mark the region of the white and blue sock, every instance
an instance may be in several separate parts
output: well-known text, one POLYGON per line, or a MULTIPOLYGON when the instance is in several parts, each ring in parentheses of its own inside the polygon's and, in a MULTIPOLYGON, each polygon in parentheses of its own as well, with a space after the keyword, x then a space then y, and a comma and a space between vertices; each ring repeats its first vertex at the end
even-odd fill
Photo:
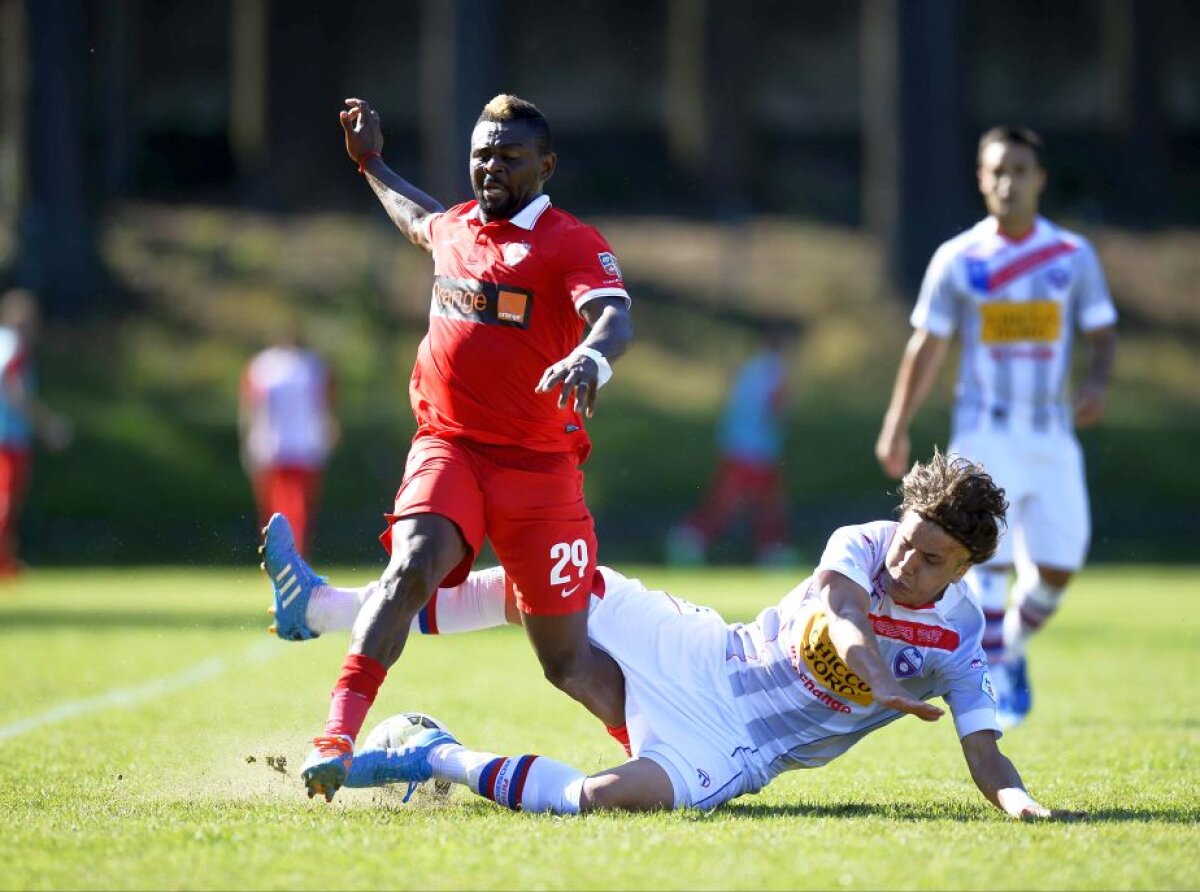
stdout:
MULTIPOLYGON (((476 631, 505 625, 507 621, 505 610, 506 599, 503 567, 472 572, 463 583, 455 587, 438 589, 425 607, 414 618, 410 631, 428 635, 476 631)), ((351 630, 361 608, 380 588, 380 581, 374 581, 360 588, 341 588, 321 584, 312 593, 306 612, 306 620, 310 628, 318 634, 351 630)))
POLYGON ((983 612, 985 623, 982 645, 990 665, 999 666, 1004 662, 1006 654, 1004 631, 1008 593, 1009 568, 991 568, 984 566, 974 566, 967 573, 966 580, 978 603, 983 612))
POLYGON ((468 786, 473 792, 508 808, 535 813, 578 814, 585 775, 576 769, 548 758, 532 755, 508 757, 469 750, 458 744, 446 744, 434 748, 429 756, 434 778, 468 786))
POLYGON ((1014 601, 1007 613, 1004 624, 1004 637, 1007 651, 1014 660, 1024 657, 1028 639, 1041 628, 1057 611, 1067 588, 1051 586, 1044 581, 1039 574, 1031 574, 1023 578, 1019 578, 1014 589, 1014 601))

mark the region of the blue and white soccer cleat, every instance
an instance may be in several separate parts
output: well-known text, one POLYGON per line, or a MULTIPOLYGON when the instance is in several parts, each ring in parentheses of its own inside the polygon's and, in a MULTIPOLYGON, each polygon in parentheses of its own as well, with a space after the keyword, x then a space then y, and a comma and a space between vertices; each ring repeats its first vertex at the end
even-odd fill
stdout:
POLYGON ((1023 723, 1031 709, 1032 698, 1028 680, 1026 658, 1010 658, 996 667, 993 678, 997 698, 997 717, 1002 730, 1009 730, 1023 723))
POLYGON ((1023 721, 1030 712, 1032 704, 1032 696, 1027 674, 1027 661, 1024 656, 1011 661, 1006 666, 1009 676, 1011 693, 1009 703, 1010 711, 1017 719, 1017 723, 1023 721))
POLYGON ((425 729, 414 735, 400 748, 378 748, 366 749, 356 754, 344 783, 349 788, 373 787, 406 781, 409 786, 403 801, 407 802, 417 787, 432 778, 432 768, 428 757, 435 747, 459 742, 448 732, 441 729, 425 729))
POLYGON ((300 773, 305 784, 309 798, 322 794, 328 803, 344 784, 351 769, 354 755, 352 738, 345 735, 318 736, 313 740, 314 748, 303 764, 300 773))
POLYGON ((310 640, 319 636, 307 625, 306 612, 312 592, 318 586, 326 582, 326 578, 316 575, 299 554, 289 522, 283 514, 274 513, 263 530, 263 543, 259 550, 263 557, 262 567, 270 578, 273 588, 274 602, 270 612, 275 616, 275 622, 269 629, 282 639, 292 641, 310 640))

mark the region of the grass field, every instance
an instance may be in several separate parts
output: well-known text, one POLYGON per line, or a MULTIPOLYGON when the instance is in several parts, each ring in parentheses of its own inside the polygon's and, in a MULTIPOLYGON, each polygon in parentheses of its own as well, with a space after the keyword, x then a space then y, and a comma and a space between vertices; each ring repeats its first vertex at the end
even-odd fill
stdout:
MULTIPOLYGON (((1089 569, 1074 587, 1059 618, 1031 650, 1036 706, 1030 721, 1001 742, 1035 795, 1047 805, 1090 811, 1084 824, 1022 825, 995 813, 970 784, 949 722, 931 728, 909 719, 886 728, 825 769, 789 774, 761 793, 711 813, 567 818, 513 814, 458 789, 447 804, 418 798, 406 806, 388 791, 342 791, 332 805, 306 800, 295 772, 321 719, 346 641, 339 635, 304 644, 281 643, 264 634, 267 585, 256 570, 40 571, 0 593, 0 745, 1 887, 19 889, 397 888, 660 889, 774 888, 1171 889, 1200 886, 1200 619, 1200 570, 1143 568, 1089 569)), ((616 762, 621 754, 594 720, 543 681, 521 632, 510 629, 414 641, 381 693, 368 725, 392 712, 415 708, 439 716, 467 744, 503 753, 541 752, 593 770, 616 762)), ((645 582, 720 609, 728 619, 747 619, 797 581, 794 576, 731 570, 683 573, 643 567, 645 582)), ((367 570, 345 570, 334 581, 364 582, 367 570)))

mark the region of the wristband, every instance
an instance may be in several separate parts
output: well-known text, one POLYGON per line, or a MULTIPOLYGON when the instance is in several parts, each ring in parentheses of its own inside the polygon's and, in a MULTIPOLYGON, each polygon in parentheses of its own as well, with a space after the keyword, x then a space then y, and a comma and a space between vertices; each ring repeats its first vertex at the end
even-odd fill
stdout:
POLYGON ((605 356, 595 349, 580 345, 572 352, 568 358, 574 358, 580 356, 586 356, 595 362, 598 368, 597 390, 611 379, 613 373, 611 365, 605 356))
POLYGON ((358 171, 361 175, 365 173, 365 166, 367 162, 373 158, 382 158, 381 152, 376 151, 369 151, 364 153, 359 157, 358 166, 358 171))

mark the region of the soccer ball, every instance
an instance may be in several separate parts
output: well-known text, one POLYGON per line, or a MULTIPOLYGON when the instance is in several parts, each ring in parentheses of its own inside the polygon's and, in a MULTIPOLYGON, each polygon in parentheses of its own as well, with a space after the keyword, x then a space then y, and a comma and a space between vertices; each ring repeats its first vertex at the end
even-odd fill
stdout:
MULTIPOLYGON (((430 715, 418 712, 403 712, 385 719, 373 728, 363 743, 361 749, 385 748, 396 749, 402 748, 411 737, 426 729, 436 729, 447 730, 444 724, 430 715)), ((444 781, 436 781, 431 786, 428 782, 419 784, 415 792, 419 795, 431 793, 440 799, 444 799, 450 795, 452 784, 444 781)))

